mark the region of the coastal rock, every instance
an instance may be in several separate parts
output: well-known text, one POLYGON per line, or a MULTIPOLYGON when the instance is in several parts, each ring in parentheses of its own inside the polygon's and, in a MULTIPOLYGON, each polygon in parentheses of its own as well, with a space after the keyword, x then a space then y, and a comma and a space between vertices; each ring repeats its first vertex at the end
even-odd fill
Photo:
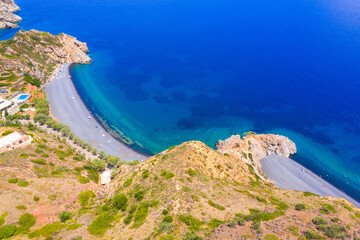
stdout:
POLYGON ((240 158, 248 164, 252 164, 257 172, 261 172, 260 164, 260 160, 268 156, 276 154, 280 157, 288 157, 297 152, 295 143, 288 138, 284 136, 277 135, 271 134, 253 134, 245 137, 241 137, 240 135, 234 135, 227 139, 223 141, 221 140, 216 143, 216 150, 222 153, 232 154, 240 158))
POLYGON ((14 1, 15 0, 0 0, 0 29, 9 28, 17 28, 18 26, 16 23, 22 20, 22 18, 12 13, 21 9, 16 5, 14 1))
POLYGON ((0 53, 0 71, 3 71, 7 69, 18 69, 22 72, 27 73, 33 78, 38 78, 41 82, 45 82, 50 79, 56 68, 63 64, 72 63, 86 64, 91 62, 91 58, 87 55, 88 49, 86 43, 80 42, 74 37, 62 33, 58 35, 53 35, 49 33, 35 30, 26 31, 21 30, 11 39, 3 42, 3 46, 2 53, 0 53))

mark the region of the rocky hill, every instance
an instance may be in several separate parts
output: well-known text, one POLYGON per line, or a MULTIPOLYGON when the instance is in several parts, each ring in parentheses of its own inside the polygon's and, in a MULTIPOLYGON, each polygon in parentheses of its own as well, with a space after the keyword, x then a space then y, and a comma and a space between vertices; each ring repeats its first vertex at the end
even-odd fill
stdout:
POLYGON ((15 0, 0 0, 0 29, 7 28, 17 28, 18 26, 16 23, 22 20, 22 18, 12 13, 20 10, 19 6, 16 5, 14 1, 15 0))
MULTIPOLYGON (((171 148, 136 165, 107 159, 109 164, 113 166, 113 180, 109 185, 101 186, 97 184, 97 175, 91 167, 92 161, 88 162, 63 140, 34 127, 19 127, 34 137, 35 142, 24 148, 1 154, 0 171, 1 204, 0 211, 0 240, 5 231, 15 227, 12 236, 18 239, 160 239, 302 239, 340 238, 353 239, 360 237, 360 210, 344 200, 318 196, 312 193, 279 189, 256 173, 251 161, 246 161, 250 155, 256 156, 264 151, 268 153, 275 151, 273 147, 286 143, 288 139, 273 135, 253 135, 251 139, 252 148, 246 147, 247 158, 235 152, 220 153, 198 141, 187 142, 171 148), (35 221, 31 226, 25 229, 20 220, 26 212, 34 217, 35 221), (262 141, 266 141, 269 148, 260 149, 262 141), (255 146, 255 139, 260 144, 255 146)), ((20 129, 18 127, 0 128, 0 134, 20 129)), ((239 138, 248 141, 249 137, 239 138)), ((290 142, 290 149, 294 150, 290 142)))
POLYGON ((82 43, 73 37, 65 34, 53 35, 49 33, 35 30, 25 31, 23 30, 16 33, 14 37, 6 41, 1 41, 0 52, 0 71, 2 72, 15 70, 24 73, 25 75, 31 83, 38 81, 43 82, 47 81, 53 73, 55 68, 61 64, 68 63, 88 63, 92 61, 87 54, 88 50, 86 43, 82 43))

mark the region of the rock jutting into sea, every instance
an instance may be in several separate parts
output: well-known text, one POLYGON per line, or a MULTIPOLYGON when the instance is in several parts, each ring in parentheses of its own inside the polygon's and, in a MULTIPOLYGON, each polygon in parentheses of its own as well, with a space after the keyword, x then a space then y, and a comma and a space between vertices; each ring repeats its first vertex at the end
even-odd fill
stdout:
POLYGON ((12 13, 20 10, 19 6, 16 5, 14 1, 15 0, 1 0, 0 3, 0 29, 9 28, 15 28, 19 27, 16 23, 22 20, 22 18, 12 13))
POLYGON ((277 135, 271 134, 253 134, 243 137, 239 135, 234 135, 223 141, 221 140, 216 143, 216 149, 221 153, 230 153, 235 155, 242 159, 249 164, 253 164, 257 171, 261 172, 260 160, 264 158, 275 154, 281 157, 288 157, 297 152, 295 143, 288 138, 284 136, 277 135))
POLYGON ((12 38, 6 41, 2 42, 2 47, 0 57, 0 71, 8 69, 18 69, 22 72, 27 73, 34 78, 38 79, 43 83, 50 79, 56 68, 67 63, 76 63, 85 64, 91 62, 91 58, 85 53, 89 52, 86 43, 80 42, 76 38, 63 33, 55 35, 45 32, 34 30, 27 31, 21 30, 12 38))

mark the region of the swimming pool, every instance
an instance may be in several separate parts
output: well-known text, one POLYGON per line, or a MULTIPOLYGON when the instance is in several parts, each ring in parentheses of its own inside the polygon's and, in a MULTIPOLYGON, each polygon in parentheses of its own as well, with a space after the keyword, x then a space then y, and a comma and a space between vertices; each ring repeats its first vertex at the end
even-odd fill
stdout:
POLYGON ((22 101, 20 100, 26 100, 24 99, 28 98, 29 95, 28 94, 24 94, 20 96, 19 96, 17 100, 20 101, 18 100, 22 101))

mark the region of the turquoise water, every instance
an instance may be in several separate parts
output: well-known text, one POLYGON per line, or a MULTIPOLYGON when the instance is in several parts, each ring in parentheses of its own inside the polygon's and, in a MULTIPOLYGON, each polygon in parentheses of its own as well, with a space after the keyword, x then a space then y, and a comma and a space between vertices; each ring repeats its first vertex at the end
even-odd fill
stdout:
MULTIPOLYGON (((359 122, 360 104, 360 2, 352 0, 311 0, 275 1, 255 0, 198 0, 194 1, 182 0, 98 0, 30 1, 18 0, 22 10, 19 14, 25 20, 19 25, 26 30, 34 28, 55 33, 65 32, 87 42, 94 62, 89 65, 78 65, 73 67, 71 72, 79 93, 90 109, 114 129, 132 139, 132 147, 147 153, 156 153, 184 141, 200 140, 213 147, 217 140, 250 130, 261 133, 276 133, 286 135, 296 143, 299 152, 293 158, 360 201, 360 126, 359 122)), ((11 37, 17 30, 0 31, 1 39, 11 37)))

